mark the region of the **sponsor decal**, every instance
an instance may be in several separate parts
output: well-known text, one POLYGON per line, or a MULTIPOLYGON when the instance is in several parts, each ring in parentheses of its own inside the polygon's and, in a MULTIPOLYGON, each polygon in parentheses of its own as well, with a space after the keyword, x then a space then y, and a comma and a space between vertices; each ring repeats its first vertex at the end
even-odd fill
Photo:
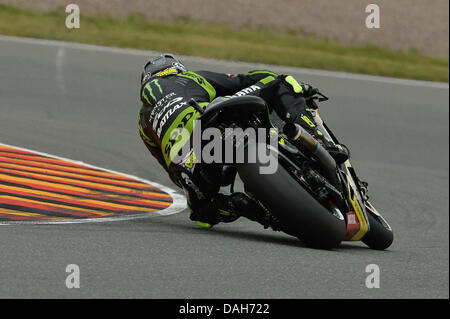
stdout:
POLYGON ((240 91, 233 95, 234 96, 242 96, 247 95, 254 92, 261 89, 260 88, 260 87, 256 85, 253 85, 240 91))
POLYGON ((306 115, 302 115, 301 118, 304 121, 311 127, 314 128, 316 126, 306 115))
MULTIPOLYGON (((157 113, 155 117, 155 120, 158 121, 165 112, 172 106, 177 103, 182 101, 183 99, 183 97, 177 97, 177 98, 170 100, 161 108, 161 106, 159 110, 157 110, 157 113)), ((154 125, 154 129, 156 127, 155 123, 154 125)))
POLYGON ((176 68, 172 67, 170 67, 155 74, 154 76, 158 77, 162 77, 172 74, 177 74, 178 72, 176 68))
POLYGON ((346 214, 347 224, 347 230, 344 239, 345 240, 349 241, 359 230, 360 228, 360 224, 357 216, 355 212, 351 211, 353 212, 349 212, 346 214))
POLYGON ((158 81, 158 79, 155 79, 149 82, 143 87, 141 97, 142 102, 144 102, 144 101, 148 103, 148 105, 153 106, 153 103, 148 99, 150 98, 154 101, 156 101, 156 97, 151 86, 153 83, 159 90, 160 94, 164 93, 158 81))
POLYGON ((160 108, 163 104, 168 103, 168 101, 176 95, 177 94, 173 92, 166 95, 156 103, 150 115, 149 120, 151 122, 153 121, 159 112, 160 108))
POLYGON ((192 149, 183 159, 179 164, 180 165, 190 172, 193 173, 195 164, 196 164, 196 159, 195 154, 192 149))
MULTIPOLYGON (((165 114, 160 120, 158 119, 156 119, 153 125, 153 128, 158 127, 156 130, 156 133, 159 139, 161 136, 162 128, 163 128, 169 118, 179 109, 183 107, 188 105, 188 101, 185 101, 178 104, 177 104, 168 110, 165 114), (159 120, 159 124, 158 121, 158 120, 159 120)), ((170 105, 165 108, 169 107, 174 104, 173 103, 169 103, 170 105)), ((165 109, 164 111, 158 114, 158 115, 164 113, 165 109)))

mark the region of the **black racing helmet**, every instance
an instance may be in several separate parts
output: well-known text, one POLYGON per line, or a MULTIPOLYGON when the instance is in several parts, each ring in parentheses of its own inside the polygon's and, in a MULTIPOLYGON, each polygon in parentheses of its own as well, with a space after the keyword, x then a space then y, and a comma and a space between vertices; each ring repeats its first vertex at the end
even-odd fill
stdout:
POLYGON ((167 53, 164 53, 152 59, 146 63, 142 72, 141 77, 141 83, 147 82, 151 78, 155 76, 166 76, 171 74, 175 74, 188 71, 183 64, 171 54, 167 53))

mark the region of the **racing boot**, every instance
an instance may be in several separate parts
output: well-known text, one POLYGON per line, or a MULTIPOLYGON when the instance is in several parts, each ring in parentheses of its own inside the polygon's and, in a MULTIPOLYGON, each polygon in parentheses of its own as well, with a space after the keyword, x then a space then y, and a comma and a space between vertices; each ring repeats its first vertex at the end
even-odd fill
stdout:
POLYGON ((194 211, 191 210, 190 219, 195 221, 198 226, 205 228, 211 228, 220 222, 225 223, 233 222, 242 216, 261 224, 266 228, 270 226, 275 229, 276 227, 270 223, 263 209, 253 200, 244 193, 237 192, 230 195, 217 194, 211 201, 211 205, 203 205, 194 211))
POLYGON ((321 143, 328 152, 333 158, 337 164, 341 164, 350 158, 350 152, 347 146, 343 144, 339 144, 335 143, 329 135, 324 126, 320 118, 318 110, 308 109, 302 112, 301 116, 294 121, 303 128, 320 143, 321 143))
MULTIPOLYGON (((271 222, 270 218, 257 202, 253 199, 244 193, 237 192, 230 195, 231 205, 238 211, 241 216, 248 218, 248 219, 259 223, 265 227, 263 228, 267 228, 270 226, 275 230, 279 229, 271 222)), ((246 191, 250 196, 250 193, 246 191)))
POLYGON ((235 208, 232 202, 233 195, 229 195, 217 194, 209 202, 205 200, 204 202, 198 204, 194 210, 188 205, 189 210, 191 211, 190 218, 191 220, 195 221, 197 225, 203 228, 211 228, 215 225, 221 222, 224 223, 228 223, 233 222, 238 219, 240 215, 235 208))

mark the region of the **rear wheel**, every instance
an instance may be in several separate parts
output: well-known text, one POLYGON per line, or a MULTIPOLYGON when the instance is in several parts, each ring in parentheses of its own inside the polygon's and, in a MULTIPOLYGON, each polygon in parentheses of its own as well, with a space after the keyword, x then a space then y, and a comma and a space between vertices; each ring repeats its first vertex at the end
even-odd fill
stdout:
MULTIPOLYGON (((259 169, 261 165, 258 163, 248 163, 239 165, 238 169, 240 177, 244 183, 247 190, 251 192, 270 213, 278 220, 282 230, 287 233, 298 238, 308 246, 327 249, 337 247, 343 239, 346 231, 346 227, 345 222, 342 216, 336 217, 309 194, 288 172, 278 161, 278 169, 272 174, 260 174, 259 169)), ((272 151, 271 156, 275 156, 272 151)))

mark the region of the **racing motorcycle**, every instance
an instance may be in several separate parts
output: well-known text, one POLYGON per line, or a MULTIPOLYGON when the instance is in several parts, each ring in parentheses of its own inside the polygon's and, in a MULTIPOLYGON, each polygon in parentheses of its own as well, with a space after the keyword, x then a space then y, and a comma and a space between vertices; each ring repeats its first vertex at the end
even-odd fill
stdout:
MULTIPOLYGON (((297 123, 283 123, 283 128, 273 125, 265 100, 254 96, 217 97, 204 111, 193 99, 190 104, 201 114, 199 118, 203 128, 210 127, 220 128, 223 133, 223 139, 227 138, 224 127, 247 129, 264 128, 267 133, 267 139, 274 138, 274 128, 276 128, 277 148, 267 143, 251 141, 246 135, 232 137, 234 145, 239 144, 249 153, 260 147, 279 164, 276 171, 270 174, 261 174, 261 167, 266 164, 258 160, 232 164, 236 172, 229 190, 234 193, 234 180, 238 174, 244 185, 245 193, 259 205, 257 216, 244 216, 260 223, 266 228, 270 227, 274 230, 281 231, 298 238, 308 246, 328 249, 339 246, 342 241, 361 241, 372 249, 383 250, 389 247, 393 241, 393 232, 391 227, 369 201, 367 183, 359 179, 349 159, 339 165, 318 141, 297 123)), ((317 128, 327 139, 340 143, 320 117, 317 102, 329 100, 326 96, 316 89, 314 94, 306 99, 306 103, 317 124, 317 128)))

